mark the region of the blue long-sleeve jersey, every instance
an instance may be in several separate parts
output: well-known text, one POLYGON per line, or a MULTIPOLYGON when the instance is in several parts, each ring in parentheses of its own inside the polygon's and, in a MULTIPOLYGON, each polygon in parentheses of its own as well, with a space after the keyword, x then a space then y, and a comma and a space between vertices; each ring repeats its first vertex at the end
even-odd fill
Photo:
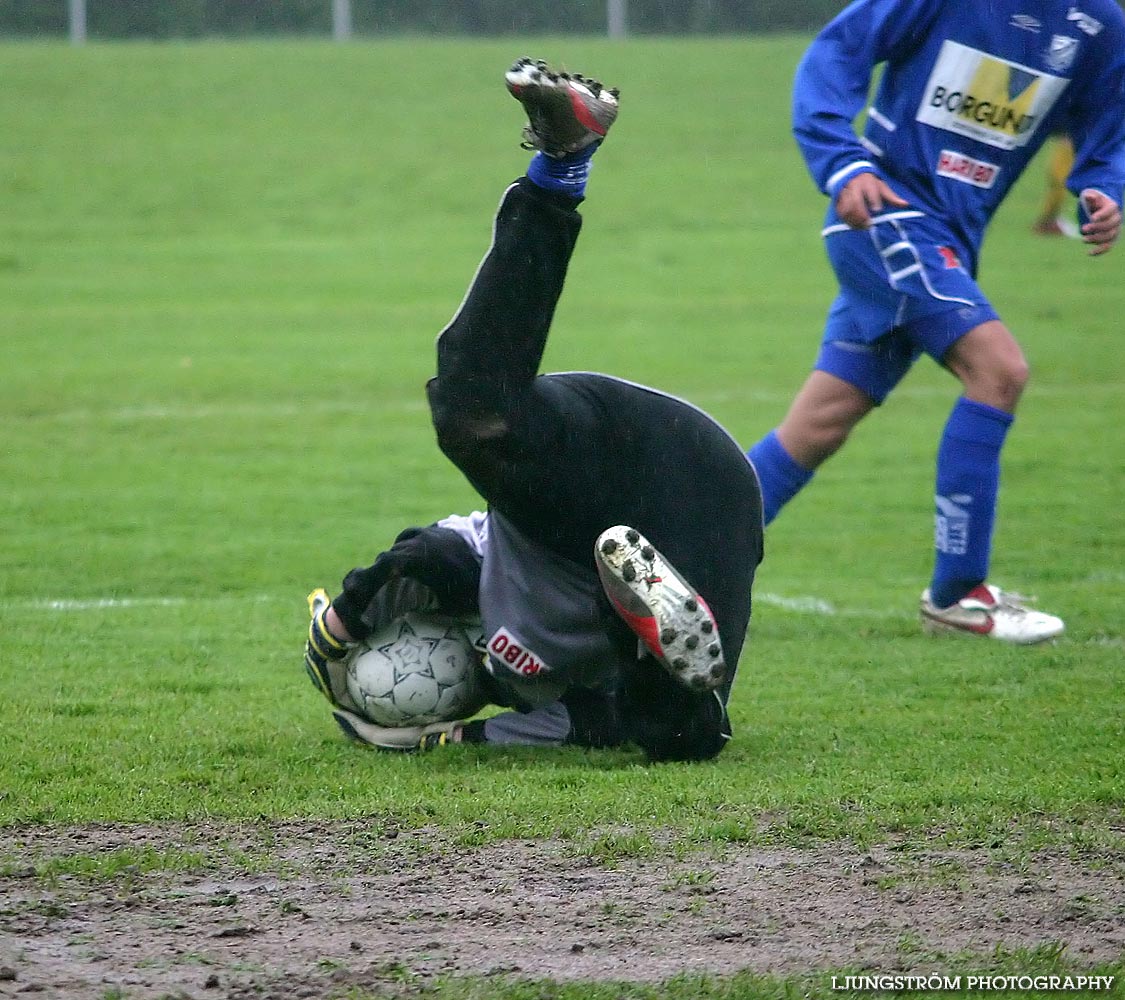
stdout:
POLYGON ((1076 144, 1076 161, 1067 183, 1072 192, 1095 188, 1121 204, 1125 182, 1125 16, 1115 0, 856 0, 822 30, 807 51, 797 71, 793 102, 793 130, 814 180, 832 202, 847 180, 866 169, 879 175, 913 207, 943 221, 975 265, 986 224, 1025 167, 1052 131, 1065 130, 1076 144), (874 69, 884 63, 884 70, 861 138, 852 125, 865 106, 874 69))

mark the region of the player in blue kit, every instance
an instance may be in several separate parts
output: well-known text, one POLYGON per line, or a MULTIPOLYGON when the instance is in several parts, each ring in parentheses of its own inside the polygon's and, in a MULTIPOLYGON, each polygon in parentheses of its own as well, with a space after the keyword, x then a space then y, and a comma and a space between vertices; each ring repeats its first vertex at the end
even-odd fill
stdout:
POLYGON ((523 59, 508 70, 506 86, 528 114, 524 145, 537 150, 526 173, 506 190, 493 223, 492 242, 457 313, 437 340, 437 374, 426 387, 438 445, 488 503, 488 512, 405 530, 371 565, 350 571, 333 601, 313 595, 305 662, 312 681, 334 704, 334 718, 351 738, 387 749, 423 749, 449 741, 597 746, 637 745, 652 760, 703 760, 717 756, 732 735, 726 707, 750 618, 752 582, 762 555, 761 493, 751 464, 733 438, 709 416, 683 400, 625 380, 591 372, 537 373, 582 223, 579 212, 591 159, 618 115, 617 93, 579 75, 553 73, 544 63, 523 59), (476 617, 483 633, 485 681, 491 702, 514 710, 490 719, 389 729, 357 717, 334 694, 349 649, 410 610, 476 617))
POLYGON ((994 0, 987 5, 935 0, 857 0, 827 25, 806 52, 797 71, 793 99, 793 130, 812 177, 830 201, 823 237, 839 283, 814 368, 780 424, 748 452, 762 483, 767 524, 811 479, 817 467, 839 449, 858 422, 885 399, 923 352, 959 378, 963 388, 945 427, 937 456, 934 572, 919 605, 926 628, 987 636, 1016 643, 1036 643, 1063 633, 1062 619, 1032 609, 987 581, 999 482, 1000 454, 1029 371, 1021 348, 975 281, 980 247, 988 220, 1044 141, 1054 132, 1066 131, 1076 147, 1067 187, 1078 196, 1080 233, 1093 257, 1108 252, 1120 234, 1125 173, 1125 16, 1114 0, 994 0), (852 124, 867 100, 873 70, 882 63, 884 71, 861 137, 852 124))

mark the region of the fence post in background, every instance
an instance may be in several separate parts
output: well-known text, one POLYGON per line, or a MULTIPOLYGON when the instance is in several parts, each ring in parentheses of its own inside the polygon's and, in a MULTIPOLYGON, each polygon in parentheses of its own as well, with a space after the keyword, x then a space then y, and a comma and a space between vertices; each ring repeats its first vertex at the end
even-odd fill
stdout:
POLYGON ((627 33, 627 18, 626 14, 627 0, 607 0, 607 21, 608 37, 617 39, 624 38, 627 33))
POLYGON ((87 33, 86 0, 69 0, 69 38, 71 43, 77 45, 82 44, 86 41, 87 33))
POLYGON ((351 0, 332 0, 332 14, 333 36, 335 41, 346 41, 352 37, 352 19, 351 0))

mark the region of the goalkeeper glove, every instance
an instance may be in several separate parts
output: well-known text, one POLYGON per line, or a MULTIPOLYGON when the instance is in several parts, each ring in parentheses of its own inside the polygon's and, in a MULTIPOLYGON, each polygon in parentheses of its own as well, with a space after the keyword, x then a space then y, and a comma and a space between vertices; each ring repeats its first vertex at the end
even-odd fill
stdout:
POLYGON ((343 732, 352 741, 381 750, 403 752, 423 751, 461 741, 462 721, 442 722, 422 726, 384 727, 375 725, 355 713, 342 708, 335 708, 332 714, 343 732))
POLYGON ((349 644, 339 639, 331 633, 326 622, 326 614, 331 605, 326 590, 319 588, 308 595, 308 604, 311 618, 304 658, 306 671, 312 683, 333 706, 341 706, 352 709, 356 708, 347 690, 345 660, 350 650, 349 644))
POLYGON ((401 532, 390 549, 380 554, 371 566, 353 569, 344 579, 341 592, 332 603, 347 632, 360 641, 383 624, 410 610, 439 610, 448 615, 460 616, 479 613, 480 558, 455 530, 434 525, 424 528, 409 528, 401 532))

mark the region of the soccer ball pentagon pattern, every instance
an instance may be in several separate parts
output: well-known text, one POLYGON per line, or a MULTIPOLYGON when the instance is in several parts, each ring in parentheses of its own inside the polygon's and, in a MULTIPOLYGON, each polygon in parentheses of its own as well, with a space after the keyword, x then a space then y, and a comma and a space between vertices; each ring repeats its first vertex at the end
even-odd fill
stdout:
POLYGON ((351 653, 347 665, 347 688, 359 711, 374 724, 389 727, 403 727, 458 720, 473 715, 483 706, 482 658, 464 627, 457 623, 410 613, 375 633, 351 653))

